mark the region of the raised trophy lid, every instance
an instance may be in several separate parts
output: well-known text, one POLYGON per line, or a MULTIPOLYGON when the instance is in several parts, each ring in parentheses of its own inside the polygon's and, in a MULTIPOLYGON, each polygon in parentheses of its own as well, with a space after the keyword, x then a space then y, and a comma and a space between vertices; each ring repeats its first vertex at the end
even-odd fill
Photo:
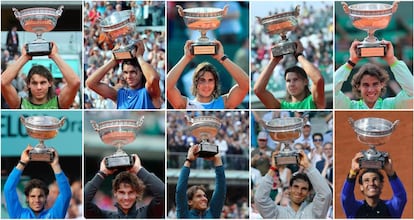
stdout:
POLYGON ((60 120, 57 118, 49 116, 32 116, 24 118, 25 117, 21 116, 20 119, 24 126, 29 129, 41 131, 47 131, 56 130, 60 128, 64 123, 65 119, 63 116, 60 120))
POLYGON ((387 136, 391 134, 394 130, 399 121, 397 119, 394 123, 382 118, 368 117, 366 118, 362 118, 355 121, 351 118, 349 120, 350 123, 356 133, 360 135, 367 136, 378 137, 387 136))

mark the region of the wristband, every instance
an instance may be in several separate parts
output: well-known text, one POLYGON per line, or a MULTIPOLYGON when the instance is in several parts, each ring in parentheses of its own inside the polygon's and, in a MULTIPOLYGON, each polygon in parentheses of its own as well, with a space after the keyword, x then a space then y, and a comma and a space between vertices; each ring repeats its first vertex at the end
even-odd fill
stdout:
POLYGON ((356 63, 355 63, 350 60, 347 61, 347 62, 350 66, 355 67, 356 65, 356 63))
POLYGON ((303 53, 296 53, 298 54, 294 54, 294 55, 296 59, 297 61, 298 59, 298 58, 301 54, 303 57, 303 53))
POLYGON ((350 169, 349 174, 352 176, 357 176, 358 172, 354 171, 355 170, 350 169))
POLYGON ((220 62, 223 63, 228 57, 225 55, 224 55, 220 58, 220 62))
POLYGON ((19 163, 20 164, 24 167, 28 166, 26 165, 28 164, 20 160, 19 163))
POLYGON ((188 158, 187 157, 185 161, 187 161, 191 164, 193 161, 188 158))
POLYGON ((269 169, 275 172, 277 171, 277 167, 272 166, 271 165, 269 169))
POLYGON ((104 180, 107 176, 107 174, 106 174, 102 171, 98 171, 98 175, 100 175, 104 180))

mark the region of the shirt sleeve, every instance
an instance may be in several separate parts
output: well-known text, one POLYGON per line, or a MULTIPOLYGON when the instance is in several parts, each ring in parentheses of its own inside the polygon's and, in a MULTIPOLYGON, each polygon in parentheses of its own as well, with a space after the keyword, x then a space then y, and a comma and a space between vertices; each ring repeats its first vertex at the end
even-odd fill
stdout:
POLYGON ((18 183, 19 183, 22 172, 22 171, 16 168, 14 168, 7 179, 4 186, 4 194, 6 202, 7 209, 9 216, 9 218, 20 218, 20 213, 22 213, 23 209, 19 201, 18 195, 16 189, 18 183))
POLYGON ((97 173, 92 179, 92 180, 86 183, 84 191, 85 195, 84 194, 85 200, 85 217, 94 218, 101 218, 105 217, 103 210, 100 209, 93 201, 95 195, 100 186, 104 180, 97 173))
POLYGON ((346 81, 349 76, 351 72, 351 69, 350 69, 344 64, 336 70, 334 79, 335 85, 334 83, 335 101, 335 108, 342 109, 350 109, 351 107, 351 99, 344 94, 341 90, 342 87, 344 82, 346 81))
POLYGON ((395 64, 391 65, 391 71, 392 71, 394 75, 396 80, 403 90, 399 92, 395 98, 395 107, 393 108, 402 109, 410 109, 412 108, 413 100, 413 76, 407 66, 403 61, 399 60, 395 64))
POLYGON ((148 207, 148 211, 147 216, 149 218, 163 218, 164 216, 164 201, 165 197, 164 195, 165 189, 164 184, 157 176, 152 173, 149 173, 145 168, 141 168, 137 175, 139 179, 141 179, 144 183, 147 188, 148 191, 152 194, 153 198, 150 203, 148 207))
POLYGON ((215 189, 212 196, 210 203, 210 210, 214 218, 220 218, 221 212, 224 205, 226 194, 226 185, 224 168, 223 166, 219 166, 215 168, 216 179, 215 182, 215 189))
POLYGON ((187 199, 186 192, 188 184, 188 179, 190 172, 190 168, 185 166, 183 166, 180 173, 177 184, 176 189, 176 195, 175 199, 176 203, 176 212, 177 218, 187 218, 189 217, 189 213, 187 199))
POLYGON ((267 219, 278 218, 279 212, 276 205, 272 199, 270 197, 270 191, 272 187, 273 181, 272 177, 268 174, 266 174, 262 179, 257 188, 254 198, 255 203, 258 210, 263 219, 267 219))
POLYGON ((72 194, 69 182, 67 178, 63 172, 62 172, 55 174, 56 181, 58 185, 59 189, 59 194, 53 206, 50 210, 51 213, 53 213, 53 217, 56 218, 65 218, 72 194))
POLYGON ((356 200, 354 195, 355 179, 351 180, 350 179, 346 179, 343 186, 341 194, 341 198, 342 206, 347 218, 355 218, 356 213, 358 209, 363 203, 364 202, 356 200))
POLYGON ((325 179, 319 172, 315 167, 311 166, 312 167, 308 168, 306 174, 308 177, 316 194, 312 202, 313 203, 313 207, 312 212, 315 218, 325 218, 327 215, 328 210, 332 200, 332 194, 330 188, 325 179))
POLYGON ((387 207, 391 207, 389 209, 393 218, 401 218, 403 211, 407 201, 407 194, 405 190, 404 186, 398 177, 395 175, 396 176, 389 177, 390 184, 393 192, 393 196, 391 200, 387 201, 387 207))

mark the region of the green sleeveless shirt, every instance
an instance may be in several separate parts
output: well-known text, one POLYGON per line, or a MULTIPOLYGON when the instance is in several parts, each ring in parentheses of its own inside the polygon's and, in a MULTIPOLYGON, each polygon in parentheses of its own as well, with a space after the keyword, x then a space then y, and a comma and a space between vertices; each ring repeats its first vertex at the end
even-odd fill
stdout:
POLYGON ((21 104, 20 108, 23 109, 59 109, 58 97, 56 96, 52 98, 47 102, 39 105, 31 103, 28 99, 22 98, 21 104))
POLYGON ((313 100, 313 98, 312 93, 305 98, 305 99, 300 102, 295 102, 295 103, 284 101, 286 100, 282 100, 281 105, 281 109, 315 109, 317 108, 313 100))

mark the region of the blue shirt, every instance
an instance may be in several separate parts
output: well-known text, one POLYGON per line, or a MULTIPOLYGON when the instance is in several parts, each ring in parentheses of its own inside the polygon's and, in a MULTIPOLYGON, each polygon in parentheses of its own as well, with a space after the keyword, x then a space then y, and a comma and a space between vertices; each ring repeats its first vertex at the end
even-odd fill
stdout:
MULTIPOLYGON (((388 211, 392 218, 401 218, 405 205, 407 201, 407 195, 404 187, 402 183, 396 175, 388 178, 393 192, 393 197, 389 200, 384 200, 386 206, 388 211)), ((347 218, 355 218, 360 216, 356 216, 359 209, 364 205, 364 200, 355 200, 354 189, 356 180, 346 178, 345 182, 343 187, 341 196, 342 206, 347 218)))
POLYGON ((221 96, 216 99, 214 99, 211 101, 207 103, 198 102, 196 99, 192 100, 187 99, 187 104, 186 109, 225 109, 224 100, 222 96, 221 96))
POLYGON ((56 181, 58 185, 59 189, 59 194, 55 201, 54 205, 50 209, 41 211, 38 216, 29 208, 23 208, 20 203, 16 189, 18 183, 19 183, 22 171, 16 168, 14 168, 7 179, 4 188, 4 196, 6 201, 8 213, 10 218, 29 219, 37 218, 38 219, 64 219, 70 202, 70 200, 72 195, 69 183, 67 178, 63 172, 55 174, 56 181))
POLYGON ((215 167, 215 172, 216 176, 215 183, 215 189, 212 196, 211 200, 209 201, 210 207, 206 211, 202 212, 193 209, 189 210, 188 207, 188 202, 186 193, 188 185, 188 179, 190 172, 190 167, 183 166, 181 170, 176 188, 176 208, 177 218, 220 218, 221 213, 224 203, 226 196, 226 188, 224 168, 225 167, 221 166, 215 167))
POLYGON ((118 90, 117 95, 117 109, 156 109, 152 102, 152 98, 144 86, 143 88, 137 89, 130 89, 122 88, 118 90))

